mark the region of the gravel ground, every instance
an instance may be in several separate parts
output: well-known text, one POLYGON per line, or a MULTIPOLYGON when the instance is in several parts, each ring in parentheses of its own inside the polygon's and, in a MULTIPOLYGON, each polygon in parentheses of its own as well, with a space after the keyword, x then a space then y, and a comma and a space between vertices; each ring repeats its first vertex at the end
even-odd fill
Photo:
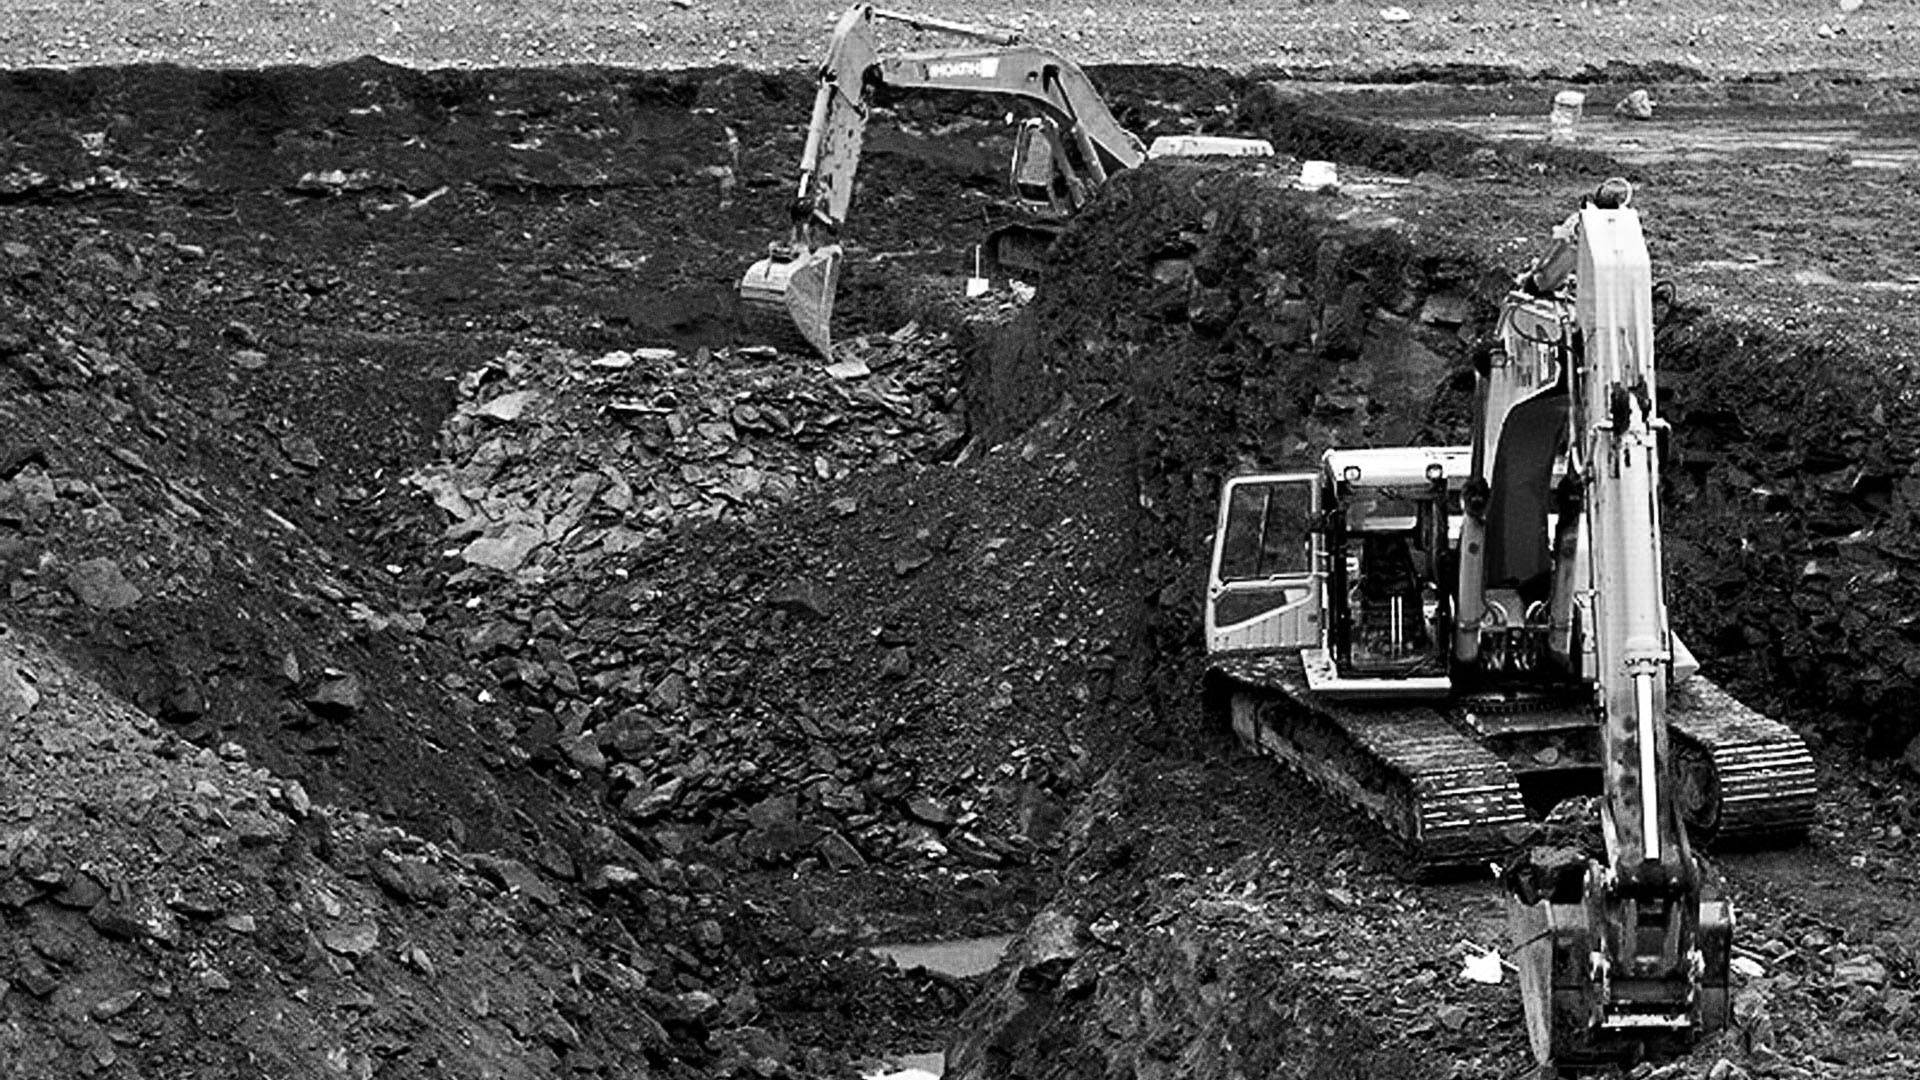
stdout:
MULTIPOLYGON (((1346 75, 1435 67, 1484 66, 1544 75, 1571 75, 1617 62, 1675 66, 1716 78, 1759 72, 1838 70, 1884 77, 1920 74, 1920 6, 1879 1, 1756 0, 1717 4, 1519 0, 1498 4, 1414 2, 1397 6, 1353 0, 1287 3, 1060 3, 955 1, 901 6, 914 13, 1021 30, 1031 40, 1066 51, 1083 63, 1173 63, 1346 75)), ((21 66, 170 62, 201 66, 256 66, 334 61, 368 55, 421 67, 592 63, 657 68, 715 65, 781 68, 813 62, 843 5, 829 0, 762 0, 755 2, 560 0, 539 4, 437 0, 265 0, 245 5, 114 0, 8 1, 0 32, 0 65, 21 66)))

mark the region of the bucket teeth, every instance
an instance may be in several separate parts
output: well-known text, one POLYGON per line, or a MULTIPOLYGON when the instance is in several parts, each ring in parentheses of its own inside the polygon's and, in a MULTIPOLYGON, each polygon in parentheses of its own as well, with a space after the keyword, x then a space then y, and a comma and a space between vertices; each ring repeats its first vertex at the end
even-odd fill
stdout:
POLYGON ((836 243, 803 252, 778 250, 749 267, 739 286, 739 296, 749 311, 769 314, 789 324, 809 346, 824 356, 831 357, 830 321, 843 251, 836 243))

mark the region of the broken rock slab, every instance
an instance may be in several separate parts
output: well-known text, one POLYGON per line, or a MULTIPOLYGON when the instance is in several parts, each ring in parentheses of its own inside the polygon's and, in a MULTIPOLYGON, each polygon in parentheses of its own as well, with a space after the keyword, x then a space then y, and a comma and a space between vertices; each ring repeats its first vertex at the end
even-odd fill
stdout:
POLYGON ((332 952, 354 959, 358 959, 373 951, 379 945, 380 935, 377 924, 370 922, 347 924, 330 928, 321 934, 322 943, 332 952))
POLYGON ((498 534, 475 539, 462 550, 461 558, 470 564, 508 573, 516 572, 546 539, 545 529, 521 522, 509 525, 498 534))
POLYGON ((837 832, 828 831, 818 845, 820 853, 831 869, 837 872, 849 872, 862 869, 868 864, 859 850, 844 836, 837 832))
POLYGON ((142 599, 142 592, 126 579, 117 563, 108 558, 97 558, 78 563, 69 570, 66 581, 68 588, 81 603, 97 611, 115 611, 130 608, 142 599))
POLYGON ((364 692, 359 678, 351 672, 328 670, 321 677, 305 698, 306 704, 316 713, 337 718, 347 718, 364 706, 364 692))
POLYGON ((1048 990, 1058 985, 1067 971, 1080 957, 1083 951, 1080 939, 1082 927, 1078 920, 1060 911, 1049 909, 1041 913, 1030 925, 1019 946, 1017 987, 1024 991, 1048 990))
POLYGON ((559 893, 541 879, 533 869, 514 859, 477 854, 470 859, 473 868, 504 890, 517 892, 543 907, 551 908, 557 906, 561 900, 559 893))
POLYGON ((26 717, 40 702, 40 695, 30 678, 10 659, 0 658, 0 723, 8 723, 26 717))
POLYGON ((481 414, 498 421, 510 423, 518 420, 535 400, 537 396, 532 390, 517 390, 492 398, 478 409, 481 414))

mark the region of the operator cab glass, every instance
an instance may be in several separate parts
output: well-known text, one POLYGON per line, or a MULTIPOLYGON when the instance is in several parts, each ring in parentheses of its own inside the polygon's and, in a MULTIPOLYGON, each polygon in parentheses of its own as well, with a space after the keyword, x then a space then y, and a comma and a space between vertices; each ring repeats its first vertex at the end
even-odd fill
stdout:
POLYGON ((1221 625, 1236 624, 1305 599, 1313 585, 1307 576, 1313 569, 1312 523, 1314 515, 1314 493, 1310 484, 1237 482, 1227 488, 1215 581, 1228 588, 1216 599, 1216 618, 1221 625))
POLYGON ((1469 462, 1465 451, 1437 449, 1421 454, 1398 449, 1337 451, 1326 456, 1325 469, 1339 511, 1328 525, 1338 581, 1330 652, 1336 668, 1350 677, 1389 678, 1445 675, 1451 604, 1448 600, 1460 514, 1460 483, 1469 462))

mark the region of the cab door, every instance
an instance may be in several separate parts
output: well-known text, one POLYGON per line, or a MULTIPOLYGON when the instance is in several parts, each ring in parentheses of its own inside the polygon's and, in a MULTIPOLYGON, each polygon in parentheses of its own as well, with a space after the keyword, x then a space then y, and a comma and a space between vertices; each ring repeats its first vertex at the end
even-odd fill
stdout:
POLYGON ((1213 546, 1205 614, 1206 643, 1209 653, 1255 650, 1297 650, 1321 644, 1323 543, 1314 527, 1319 511, 1319 474, 1300 472, 1235 477, 1223 486, 1213 546))

